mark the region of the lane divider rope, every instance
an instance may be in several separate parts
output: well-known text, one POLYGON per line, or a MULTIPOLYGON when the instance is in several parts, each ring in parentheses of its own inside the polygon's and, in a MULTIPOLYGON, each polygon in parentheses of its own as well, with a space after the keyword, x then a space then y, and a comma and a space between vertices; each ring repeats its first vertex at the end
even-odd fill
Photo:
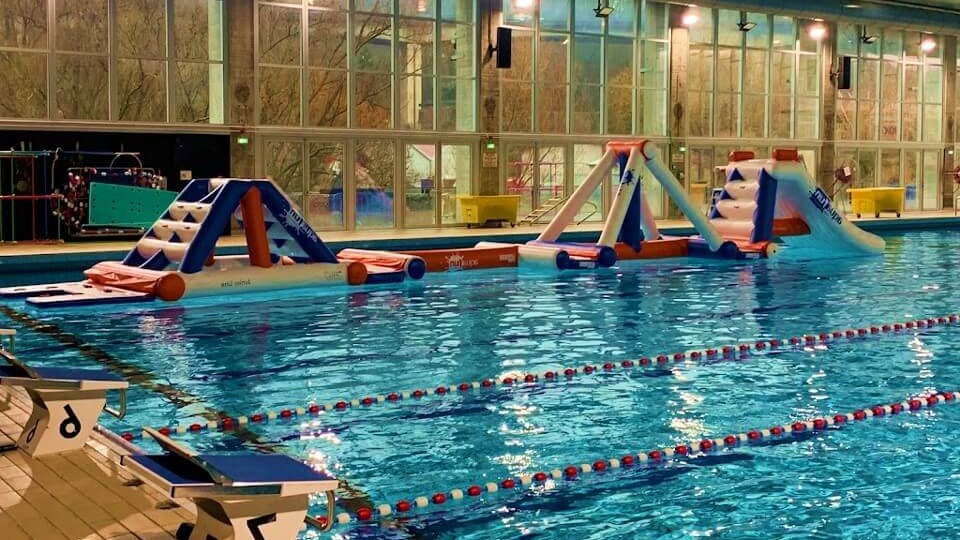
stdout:
POLYGON ((573 482, 582 476, 607 473, 619 469, 642 467, 651 468, 663 466, 680 461, 689 461, 711 454, 772 441, 788 441, 794 437, 813 432, 822 432, 865 420, 932 408, 941 403, 957 403, 957 392, 948 391, 915 396, 899 402, 862 408, 845 414, 835 414, 759 429, 665 447, 609 459, 603 459, 522 475, 511 476, 495 482, 476 483, 464 488, 453 488, 427 495, 412 497, 374 507, 363 507, 352 513, 342 512, 335 516, 336 524, 344 525, 354 522, 368 522, 393 516, 406 517, 420 511, 438 510, 458 501, 521 492, 528 489, 553 489, 573 482))
MULTIPOLYGON (((773 338, 703 349, 698 349, 614 362, 608 361, 601 365, 588 365, 548 370, 543 373, 516 373, 474 381, 376 395, 298 407, 292 407, 196 423, 157 427, 157 431, 167 436, 216 431, 227 432, 244 428, 252 424, 260 424, 279 420, 286 421, 318 416, 323 412, 342 412, 367 409, 377 405, 403 402, 431 397, 445 398, 475 392, 525 384, 562 382, 583 375, 612 372, 618 369, 625 370, 662 368, 692 360, 697 362, 739 359, 773 350, 831 344, 837 340, 876 337, 911 330, 960 323, 960 313, 945 316, 926 318, 847 329, 812 333, 781 339, 773 338)), ((120 435, 130 441, 142 438, 142 432, 127 432, 120 435)))

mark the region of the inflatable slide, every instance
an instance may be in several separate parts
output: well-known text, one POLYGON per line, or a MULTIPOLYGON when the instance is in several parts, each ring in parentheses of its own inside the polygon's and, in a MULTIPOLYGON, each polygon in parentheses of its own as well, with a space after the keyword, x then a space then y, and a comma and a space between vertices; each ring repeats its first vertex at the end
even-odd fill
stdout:
MULTIPOLYGON (((774 203, 771 232, 787 246, 806 256, 835 258, 842 256, 875 255, 883 253, 886 244, 883 239, 860 228, 834 208, 832 200, 815 182, 799 159, 797 152, 792 150, 776 150, 771 159, 754 159, 751 153, 733 153, 731 162, 727 168, 727 183, 724 189, 724 194, 756 191, 761 204, 769 206, 771 197, 774 203), (763 195, 763 186, 767 186, 770 195, 763 195)), ((736 227, 745 227, 742 223, 738 226, 735 218, 744 216, 743 210, 731 210, 734 199, 722 199, 714 206, 715 223, 725 223, 718 228, 737 234, 736 227)))

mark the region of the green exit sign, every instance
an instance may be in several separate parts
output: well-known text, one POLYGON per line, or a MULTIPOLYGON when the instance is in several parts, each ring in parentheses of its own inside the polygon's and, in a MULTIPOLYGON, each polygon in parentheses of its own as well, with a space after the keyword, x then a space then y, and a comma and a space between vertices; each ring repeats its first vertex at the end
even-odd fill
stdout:
POLYGON ((242 145, 246 145, 250 142, 249 141, 248 137, 245 135, 241 135, 237 137, 237 144, 242 145))

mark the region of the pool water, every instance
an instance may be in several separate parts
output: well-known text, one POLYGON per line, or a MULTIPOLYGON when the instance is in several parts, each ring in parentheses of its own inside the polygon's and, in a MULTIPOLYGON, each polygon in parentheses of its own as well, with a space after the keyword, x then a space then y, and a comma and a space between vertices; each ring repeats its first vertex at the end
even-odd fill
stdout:
MULTIPOLYGON (((38 312, 19 302, 5 305, 6 323, 19 330, 18 354, 31 363, 115 368, 137 375, 126 420, 104 422, 117 432, 204 421, 214 412, 237 416, 501 377, 723 345, 957 313, 960 230, 889 235, 884 258, 802 261, 789 257, 760 262, 636 261, 605 271, 547 276, 504 270, 427 276, 424 281, 362 291, 348 288, 199 301, 176 307, 153 305, 38 312)), ((960 344, 960 324, 834 342, 825 347, 768 351, 737 361, 671 363, 666 367, 592 373, 566 381, 520 385, 328 412, 309 418, 305 436, 299 419, 252 425, 244 437, 214 432, 179 435, 179 439, 202 451, 270 450, 283 452, 329 469, 350 486, 340 494, 347 508, 385 503, 613 457, 897 401, 932 391, 960 390, 960 364, 952 354, 960 344)), ((552 490, 524 490, 455 503, 398 522, 340 525, 334 534, 347 538, 834 538, 950 536, 960 525, 960 454, 955 451, 960 407, 945 405, 915 413, 880 418, 771 445, 746 446, 662 468, 633 468, 586 476, 552 490)))

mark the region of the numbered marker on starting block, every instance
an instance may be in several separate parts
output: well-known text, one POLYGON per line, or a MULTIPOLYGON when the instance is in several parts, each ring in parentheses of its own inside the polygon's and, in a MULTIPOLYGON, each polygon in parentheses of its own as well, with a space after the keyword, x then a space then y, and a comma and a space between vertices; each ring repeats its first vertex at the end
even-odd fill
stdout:
POLYGON ((31 398, 33 405, 31 414, 18 441, 18 446, 33 457, 81 449, 90 436, 102 410, 120 418, 124 416, 126 407, 125 392, 129 384, 117 376, 101 370, 60 368, 30 368, 7 350, 0 350, 0 355, 9 365, 0 366, 0 384, 23 387, 31 398), (118 390, 120 394, 120 409, 116 410, 106 407, 108 390, 118 390))

